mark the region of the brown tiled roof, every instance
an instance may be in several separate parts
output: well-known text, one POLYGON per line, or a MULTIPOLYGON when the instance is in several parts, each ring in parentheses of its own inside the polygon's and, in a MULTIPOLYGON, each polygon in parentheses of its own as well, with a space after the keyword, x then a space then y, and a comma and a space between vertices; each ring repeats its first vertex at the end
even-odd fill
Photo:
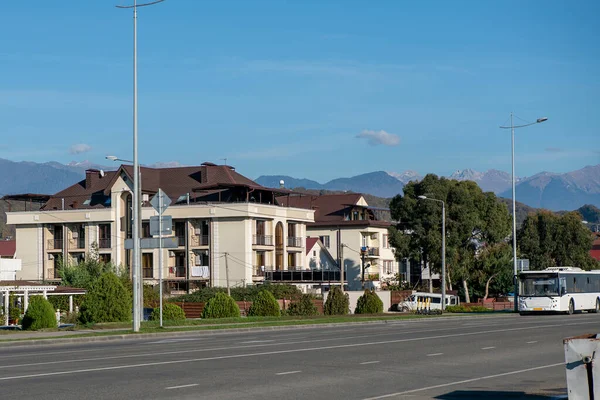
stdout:
POLYGON ((368 226, 387 227, 391 225, 389 222, 372 219, 364 220, 344 220, 345 211, 349 215, 351 207, 361 207, 356 205, 362 196, 360 193, 348 193, 346 194, 339 194, 321 195, 281 196, 277 198, 278 203, 285 206, 311 209, 315 209, 315 222, 308 225, 313 226, 368 226))
MULTIPOLYGON (((260 185, 238 173, 230 166, 205 163, 199 166, 170 168, 154 168, 140 167, 142 193, 155 194, 160 187, 173 201, 183 195, 197 191, 205 193, 216 193, 223 188, 239 186, 243 187, 273 191, 260 185)), ((133 165, 123 165, 116 171, 109 171, 102 174, 97 170, 87 170, 85 179, 57 193, 44 205, 43 210, 62 209, 62 198, 65 202, 65 209, 100 208, 106 207, 105 200, 110 197, 110 190, 119 176, 124 176, 131 180, 133 173, 133 165), (90 200, 90 204, 84 204, 85 200, 90 200)))
POLYGON ((1 241, 0 242, 0 257, 12 257, 15 255, 16 249, 16 240, 3 240, 1 241))

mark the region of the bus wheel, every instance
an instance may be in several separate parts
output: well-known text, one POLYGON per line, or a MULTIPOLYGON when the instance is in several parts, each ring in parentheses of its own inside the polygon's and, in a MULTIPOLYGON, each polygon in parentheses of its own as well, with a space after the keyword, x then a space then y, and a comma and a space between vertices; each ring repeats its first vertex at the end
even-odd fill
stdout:
POLYGON ((571 299, 569 303, 568 314, 571 315, 574 313, 574 301, 571 299))
POLYGON ((600 311, 600 299, 597 299, 596 302, 595 309, 591 312, 595 313, 599 313, 600 311))

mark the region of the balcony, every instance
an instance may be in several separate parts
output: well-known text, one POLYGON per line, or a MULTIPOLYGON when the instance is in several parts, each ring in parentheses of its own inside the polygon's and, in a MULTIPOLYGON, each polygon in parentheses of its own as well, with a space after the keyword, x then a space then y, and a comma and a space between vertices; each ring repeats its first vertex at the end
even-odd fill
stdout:
POLYGON ((209 244, 209 236, 207 235, 192 235, 191 238, 191 245, 194 246, 208 246, 209 244))
POLYGON ((186 267, 184 266, 177 266, 173 267, 169 267, 168 272, 168 278, 185 278, 186 276, 186 267))
POLYGON ((302 246, 302 242, 303 242, 301 237, 287 237, 287 246, 290 247, 294 247, 301 248, 302 246))
POLYGON ((47 246, 48 250, 62 250, 63 246, 63 240, 61 239, 48 239, 47 246))
POLYGON ((68 244, 69 250, 76 249, 85 249, 85 238, 74 238, 69 240, 68 244))
POLYGON ((273 236, 271 235, 253 235, 253 245, 266 246, 273 246, 273 236))
POLYGON ((297 271, 283 270, 275 271, 269 270, 265 272, 265 279, 271 281, 303 282, 340 282, 340 271, 308 270, 297 271))
POLYGON ((46 277, 47 280, 59 280, 60 278, 58 271, 58 269, 54 268, 47 268, 46 277))
POLYGON ((377 247, 370 247, 372 248, 368 248, 366 255, 368 257, 376 257, 380 256, 380 249, 377 247))
POLYGON ((255 265, 253 269, 253 276, 256 277, 261 277, 265 276, 265 272, 273 269, 273 267, 271 266, 257 266, 255 265))
POLYGON ((98 242, 99 249, 110 249, 112 248, 111 244, 111 240, 110 238, 106 238, 104 239, 99 239, 98 242))

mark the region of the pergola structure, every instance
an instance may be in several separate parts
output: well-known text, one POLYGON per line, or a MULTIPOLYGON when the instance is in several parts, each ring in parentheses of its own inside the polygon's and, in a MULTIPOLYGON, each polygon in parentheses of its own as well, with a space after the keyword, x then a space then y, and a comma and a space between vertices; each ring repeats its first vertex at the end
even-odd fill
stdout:
POLYGON ((11 294, 23 298, 23 312, 27 311, 29 300, 29 296, 34 295, 43 295, 47 300, 48 296, 57 295, 64 295, 69 296, 69 312, 73 312, 73 295, 82 295, 86 293, 86 289, 52 285, 41 283, 17 280, 15 281, 0 281, 0 297, 2 300, 0 304, 3 304, 4 310, 4 325, 8 325, 9 319, 9 297, 11 294))

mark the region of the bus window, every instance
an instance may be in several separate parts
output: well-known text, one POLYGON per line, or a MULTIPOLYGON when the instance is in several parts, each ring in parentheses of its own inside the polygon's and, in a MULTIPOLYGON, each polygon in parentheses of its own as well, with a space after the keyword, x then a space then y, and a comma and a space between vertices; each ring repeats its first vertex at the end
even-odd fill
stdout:
POLYGON ((451 305, 455 305, 456 303, 456 298, 452 297, 451 300, 451 305))

